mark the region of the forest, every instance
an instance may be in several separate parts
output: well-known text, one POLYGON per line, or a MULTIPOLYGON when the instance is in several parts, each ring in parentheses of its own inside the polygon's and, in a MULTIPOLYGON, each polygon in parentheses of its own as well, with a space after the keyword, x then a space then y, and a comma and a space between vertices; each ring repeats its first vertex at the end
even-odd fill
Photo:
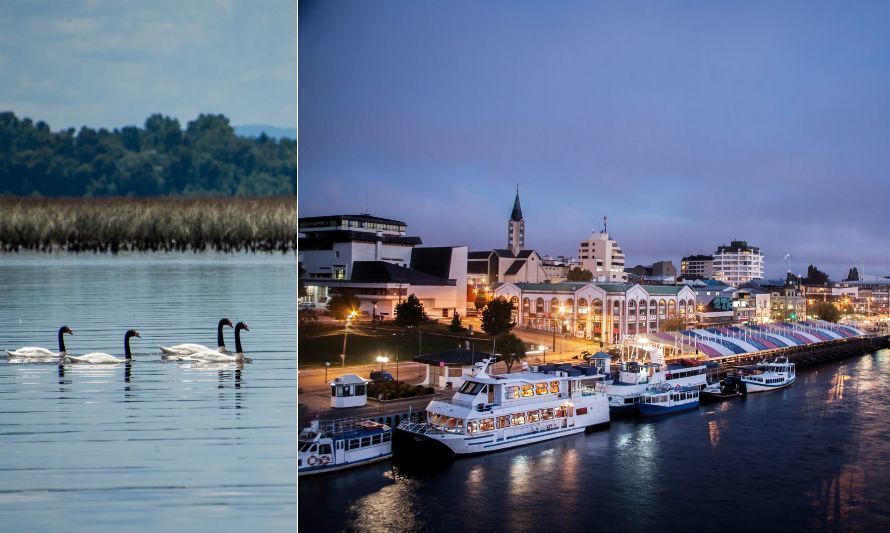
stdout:
POLYGON ((17 117, 13 112, 0 112, 0 195, 50 197, 106 197, 117 196, 146 197, 171 195, 192 197, 213 196, 232 196, 249 197, 296 194, 297 140, 273 139, 263 134, 256 138, 238 137, 228 119, 224 115, 202 114, 182 128, 178 119, 158 114, 149 115, 143 127, 129 126, 113 129, 83 127, 52 131, 46 122, 17 117))

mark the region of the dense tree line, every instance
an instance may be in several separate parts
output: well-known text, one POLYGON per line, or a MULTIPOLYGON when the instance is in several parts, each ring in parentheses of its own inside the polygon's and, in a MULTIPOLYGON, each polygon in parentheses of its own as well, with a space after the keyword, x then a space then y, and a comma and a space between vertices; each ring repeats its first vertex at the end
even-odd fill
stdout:
POLYGON ((205 196, 258 196, 295 194, 297 163, 297 141, 288 139, 276 140, 263 135, 257 138, 237 137, 226 116, 202 114, 182 129, 177 119, 157 114, 148 117, 143 128, 128 126, 113 130, 82 127, 53 132, 45 122, 17 118, 13 112, 1 112, 0 117, 0 195, 83 196, 147 196, 170 195, 205 196))

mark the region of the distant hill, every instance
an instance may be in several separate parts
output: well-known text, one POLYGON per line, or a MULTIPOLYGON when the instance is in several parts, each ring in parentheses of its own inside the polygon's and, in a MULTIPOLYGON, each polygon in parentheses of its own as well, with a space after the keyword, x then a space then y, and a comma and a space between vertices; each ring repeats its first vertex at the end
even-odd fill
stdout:
POLYGON ((254 125, 239 125, 234 127, 235 133, 238 136, 254 138, 258 137, 263 133, 272 138, 279 139, 285 138, 295 140, 297 139, 297 128, 285 128, 262 124, 256 124, 254 125))

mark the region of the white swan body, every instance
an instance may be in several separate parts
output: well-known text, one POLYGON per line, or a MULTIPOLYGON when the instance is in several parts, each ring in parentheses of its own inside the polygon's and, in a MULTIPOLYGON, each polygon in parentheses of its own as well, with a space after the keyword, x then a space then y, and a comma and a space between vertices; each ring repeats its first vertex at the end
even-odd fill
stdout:
POLYGON ((240 336, 241 330, 249 331, 249 327, 244 322, 238 322, 235 328, 235 333, 236 353, 232 355, 212 350, 208 350, 194 353, 189 356, 189 360, 205 363, 224 363, 244 361, 243 349, 242 349, 240 336))
POLYGON ((40 347, 23 347, 16 350, 5 350, 9 357, 28 358, 50 358, 59 357, 65 353, 61 352, 54 352, 48 349, 40 347))
POLYGON ((38 347, 23 347, 16 350, 5 350, 8 357, 19 358, 57 358, 66 355, 66 349, 64 343, 64 334, 69 334, 73 335, 73 331, 66 326, 62 326, 58 331, 58 344, 59 348, 56 353, 46 348, 38 347))
MULTIPOLYGON (((229 353, 224 344, 223 333, 223 326, 233 327, 232 323, 228 318, 223 318, 218 322, 217 333, 217 341, 218 347, 215 349, 200 344, 192 343, 186 343, 168 347, 162 346, 158 346, 163 354, 171 356, 188 356, 200 352, 215 351, 221 353, 229 353)), ((167 359, 180 360, 187 360, 179 358, 173 357, 167 359)))
POLYGON ((112 355, 104 353, 91 353, 80 356, 65 356, 69 362, 79 363, 100 364, 116 364, 125 362, 125 358, 118 358, 112 355))
POLYGON ((66 355, 68 362, 76 363, 99 364, 116 364, 131 361, 132 357, 129 341, 131 337, 140 337, 139 332, 131 329, 126 332, 124 338, 124 358, 119 358, 109 354, 96 352, 86 354, 79 356, 66 355))

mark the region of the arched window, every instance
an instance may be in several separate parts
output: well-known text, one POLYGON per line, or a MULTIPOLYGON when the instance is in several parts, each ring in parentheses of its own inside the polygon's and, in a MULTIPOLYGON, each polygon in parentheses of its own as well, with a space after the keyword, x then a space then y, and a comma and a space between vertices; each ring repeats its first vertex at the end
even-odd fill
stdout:
POLYGON ((523 310, 523 314, 527 316, 530 312, 530 299, 526 297, 527 298, 523 298, 523 306, 522 304, 523 310))
POLYGON ((557 315, 559 312, 559 303, 557 298, 553 297, 550 302, 550 314, 553 315, 557 315))
POLYGON ((665 315, 666 311, 666 302, 664 299, 660 299, 658 303, 658 308, 659 316, 665 315))
POLYGON ((640 300, 639 303, 639 315, 642 316, 646 316, 647 314, 647 308, 646 301, 644 300, 640 300))
POLYGON ((655 299, 651 299, 649 303, 650 308, 650 312, 651 314, 655 314, 657 309, 657 303, 655 299))
POLYGON ((618 316, 621 314, 621 305, 619 301, 614 301, 613 304, 613 315, 618 316))
POLYGON ((686 312, 686 301, 684 300, 680 300, 679 305, 679 312, 680 316, 685 316, 686 312))
POLYGON ((578 313, 582 315, 586 315, 588 312, 588 303, 586 299, 581 297, 578 301, 578 313))
POLYGON ((514 310, 518 309, 519 300, 517 296, 513 296, 510 300, 511 304, 513 304, 513 306, 514 310))
POLYGON ((674 300, 670 300, 668 306, 668 315, 671 317, 676 316, 677 312, 677 302, 674 300))
POLYGON ((544 312, 544 302, 543 298, 540 297, 536 299, 536 314, 543 314, 544 312))
POLYGON ((593 300, 593 312, 596 319, 599 319, 603 313, 603 301, 597 298, 593 300))

